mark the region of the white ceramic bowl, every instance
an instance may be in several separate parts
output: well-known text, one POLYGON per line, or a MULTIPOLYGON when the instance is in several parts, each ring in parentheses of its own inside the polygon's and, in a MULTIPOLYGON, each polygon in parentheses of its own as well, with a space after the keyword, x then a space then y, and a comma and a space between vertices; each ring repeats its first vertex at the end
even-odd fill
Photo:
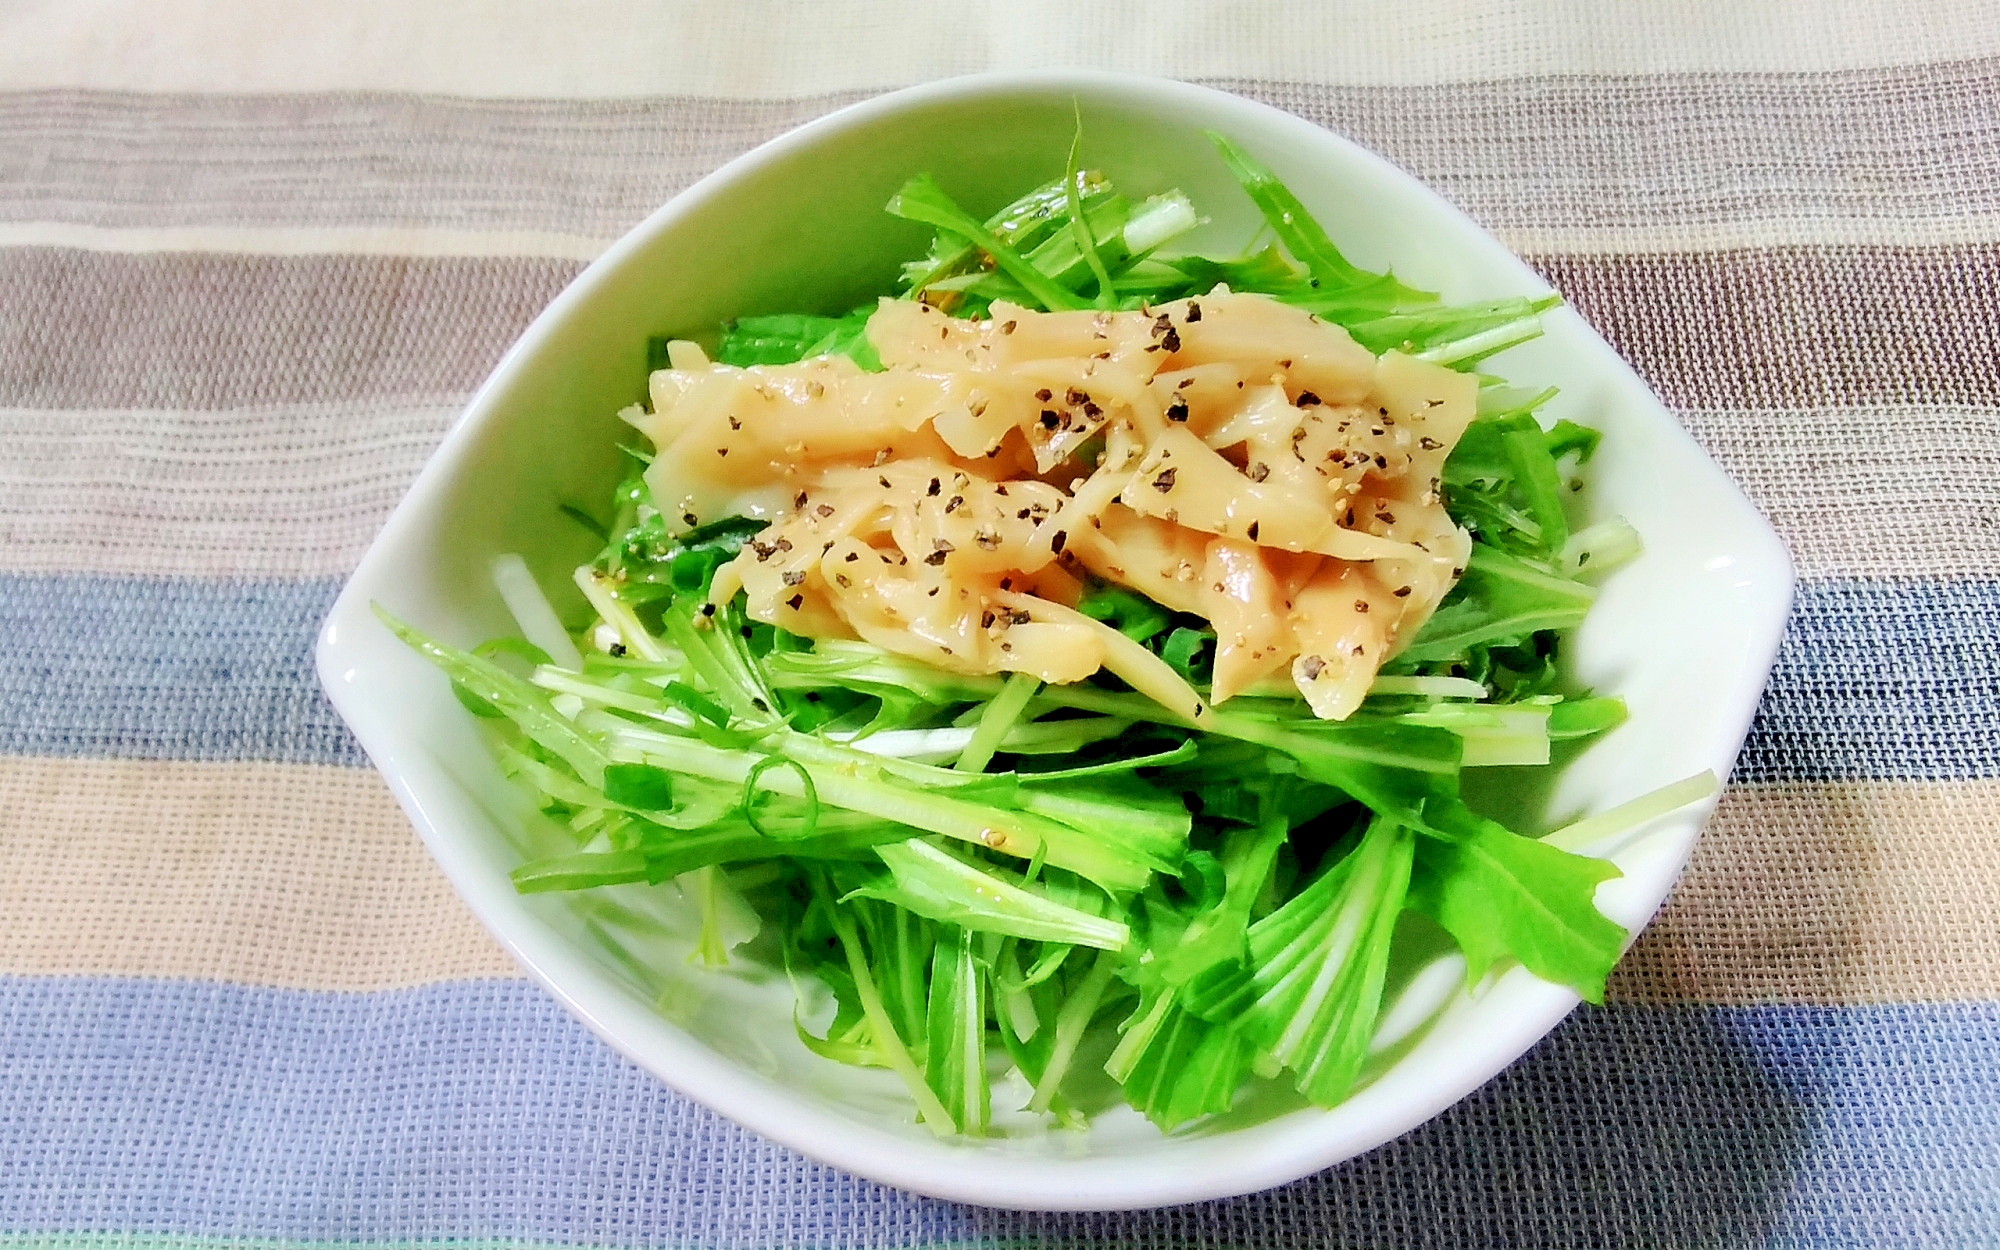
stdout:
MULTIPOLYGON (((823 118, 743 156, 674 199, 593 263, 507 353, 365 556, 326 622, 316 656, 323 684, 463 899, 519 962, 598 1035, 671 1086, 760 1133, 852 1173, 940 1197, 1025 1209, 1108 1209, 1180 1203, 1247 1192, 1293 1180, 1393 1139, 1465 1096, 1527 1050, 1577 1004, 1573 994, 1514 969, 1465 995, 1454 955, 1404 968, 1371 1082, 1332 1112, 1269 1098, 1215 1123, 1165 1136, 1127 1109, 1101 1115, 1087 1135, 1027 1131, 981 1142, 939 1142, 915 1124, 895 1078, 814 1058, 793 1037, 791 986, 766 968, 713 973, 689 966, 687 916, 670 888, 520 897, 506 874, 551 834, 499 774, 478 731, 439 675, 370 617, 372 599, 435 635, 467 645, 512 628, 486 572, 495 553, 521 552, 553 592, 591 551, 590 539, 555 511, 563 501, 599 505, 617 475, 615 410, 641 395, 648 335, 705 330, 734 315, 812 307, 838 311, 881 289, 925 233, 881 211, 905 177, 924 170, 978 211, 1060 171, 1080 105, 1087 163, 1131 192, 1183 187, 1213 220, 1197 243, 1240 244, 1258 221, 1200 132, 1211 127, 1232 135, 1282 176, 1353 259, 1462 300, 1547 291, 1543 281, 1454 208, 1388 163, 1299 118, 1223 93, 1169 81, 1055 72, 956 79, 883 96, 823 118)), ((1550 793, 1522 797, 1514 817, 1531 829, 1597 810, 1706 768, 1726 777, 1754 710, 1788 610, 1793 574, 1768 526, 1606 344, 1566 309, 1548 315, 1546 337, 1497 359, 1509 377, 1563 388, 1550 411, 1603 429, 1585 509, 1628 516, 1648 542, 1644 557, 1613 577, 1568 651, 1581 680, 1628 699, 1631 722, 1589 749, 1550 793)), ((1635 933, 1659 907, 1695 843, 1704 810, 1683 812, 1618 859, 1625 876, 1601 889, 1599 904, 1635 933)))

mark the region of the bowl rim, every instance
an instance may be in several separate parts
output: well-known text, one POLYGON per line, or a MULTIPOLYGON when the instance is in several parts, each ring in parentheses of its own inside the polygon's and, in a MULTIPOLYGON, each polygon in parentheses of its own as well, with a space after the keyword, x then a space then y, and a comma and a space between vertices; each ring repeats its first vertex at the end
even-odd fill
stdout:
MULTIPOLYGON (((631 259, 731 184, 833 137, 910 110, 993 97, 1085 91, 1119 96, 1123 101, 1174 100, 1214 116, 1216 126, 1284 132, 1336 149, 1369 169, 1371 177, 1423 198, 1493 245, 1525 287, 1547 292, 1547 283, 1479 224, 1410 174, 1342 135, 1281 109, 1215 88, 1144 75, 1086 69, 967 74, 876 95, 811 120, 736 157, 669 199, 584 268, 508 349, 459 415, 348 579, 322 627, 314 656, 321 683, 459 895, 515 962, 596 1035, 663 1083, 739 1125, 829 1166, 932 1197, 997 1207, 1040 1210, 1113 1210, 1181 1204, 1241 1195, 1293 1181, 1396 1139, 1463 1099, 1519 1058, 1578 1005, 1576 994, 1513 969, 1486 991, 1506 990, 1518 1008, 1489 1038, 1482 1061, 1459 1070, 1428 1099, 1401 1101, 1350 1126, 1317 1116, 1252 1152, 1209 1149, 1199 1163, 1122 1157, 1052 1161, 936 1142, 916 1150, 909 1139, 805 1103, 637 1003, 569 943, 496 889, 467 849, 464 836, 433 823, 368 702, 340 678, 348 664, 341 631, 373 623, 366 604, 382 574, 421 523, 422 505, 452 482, 479 429, 546 341, 631 259)), ((1774 660, 1796 577, 1781 542, 1737 490, 1737 496, 1782 565, 1782 590, 1748 649, 1766 673, 1774 660)), ((1737 694, 1730 758, 1741 748, 1762 682, 1737 694)), ((1650 396, 1642 381, 1607 347, 1608 364, 1650 396)), ((1677 422, 1669 420, 1674 436, 1708 459, 1677 422)), ((1685 818, 1705 821, 1714 798, 1685 818)))

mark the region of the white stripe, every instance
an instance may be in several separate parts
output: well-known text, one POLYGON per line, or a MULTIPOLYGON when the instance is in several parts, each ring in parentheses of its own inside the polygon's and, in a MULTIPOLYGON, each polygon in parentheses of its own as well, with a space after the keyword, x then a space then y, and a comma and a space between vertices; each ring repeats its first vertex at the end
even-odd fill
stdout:
POLYGON ((586 6, 563 0, 352 0, 342 5, 275 5, 253 0, 17 0, 0 20, 0 80, 14 88, 76 87, 164 92, 396 91, 485 97, 620 98, 667 94, 766 99, 895 86, 968 72, 1076 66, 1183 77, 1263 77, 1308 82, 1423 84, 1528 75, 1737 72, 1808 73, 1985 56, 2000 51, 2000 26, 1981 0, 1826 0, 1806 5, 1787 0, 1633 0, 1608 8, 1600 0, 1498 1, 1427 0, 1352 7, 1299 0, 1101 0, 1096 4, 1061 0, 825 0, 808 8, 776 0, 709 3, 605 0, 586 6))
POLYGON ((542 231, 491 231, 413 227, 270 227, 192 226, 149 228, 116 228, 58 222, 0 222, 0 247, 50 247, 114 253, 168 253, 185 252, 270 255, 377 255, 431 257, 525 257, 593 261, 613 240, 542 231))
MULTIPOLYGON (((53 247, 108 253, 198 253, 256 255, 370 255, 434 257, 543 258, 589 262, 616 240, 569 233, 416 227, 307 227, 188 226, 149 228, 106 227, 62 222, 0 222, 0 247, 53 247)), ((2000 241, 2000 214, 1969 212, 1941 218, 1856 216, 1745 218, 1707 222, 1663 221, 1632 226, 1534 225, 1506 224, 1491 227, 1502 243, 1519 254, 1535 256, 1691 253, 1787 247, 1848 246, 1966 247, 2000 241)))
POLYGON ((16 572, 87 572, 182 576, 340 577, 352 568, 459 410, 457 405, 354 402, 199 412, 145 410, 69 411, 0 410, 0 569, 16 572))
POLYGON ((1965 406, 1886 405, 1870 407, 1799 410, 1700 410, 1681 413, 1682 422, 1770 520, 1805 577, 1922 578, 2000 576, 2000 532, 1993 500, 2000 499, 2000 410, 1965 406))

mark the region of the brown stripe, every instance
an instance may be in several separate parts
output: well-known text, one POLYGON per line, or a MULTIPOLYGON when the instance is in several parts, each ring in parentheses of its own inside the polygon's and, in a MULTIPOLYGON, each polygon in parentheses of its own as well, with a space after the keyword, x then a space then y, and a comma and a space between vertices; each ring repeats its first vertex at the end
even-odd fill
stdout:
MULTIPOLYGON (((454 395, 476 386, 507 346, 580 266, 551 259, 142 255, 25 248, 0 250, 0 406, 200 409, 253 404, 454 395)), ((1801 408, 1879 404, 2000 405, 2000 246, 1936 249, 1852 248, 1543 259, 1543 270, 1671 404, 1686 409, 1801 408)))
POLYGON ((1682 408, 1805 408, 1832 404, 2000 404, 2000 245, 1932 249, 1864 247, 1772 249, 1718 253, 1542 257, 1534 262, 1549 280, 1635 367, 1670 405, 1682 408))
POLYGON ((1992 851, 2000 823, 2000 783, 1979 780, 1959 782, 1865 782, 1738 787, 1728 790, 1672 899, 1615 973, 1610 993, 1619 1000, 1642 1003, 1841 1004, 2000 999, 2000 859, 1992 851))
MULTIPOLYGON (((53 89, 0 95, 0 218, 128 227, 187 225, 380 225, 550 231, 612 238, 695 178, 762 140, 868 93, 843 93, 780 102, 681 97, 617 101, 492 101, 359 93, 268 96, 146 95, 53 89)), ((1564 228, 1677 230, 1721 222, 1858 217, 1921 242, 1923 222, 2000 209, 2000 151, 1991 120, 2000 114, 2000 59, 1833 73, 1541 77, 1443 85, 1343 87, 1261 80, 1223 80, 1214 85, 1285 108, 1390 156, 1496 229, 1542 232, 1564 228)))
POLYGON ((190 254, 116 255, 53 249, 0 250, 0 406, 66 408, 149 407, 192 409, 397 396, 439 396, 470 390, 488 373, 502 352, 581 267, 567 261, 335 256, 277 257, 190 254))

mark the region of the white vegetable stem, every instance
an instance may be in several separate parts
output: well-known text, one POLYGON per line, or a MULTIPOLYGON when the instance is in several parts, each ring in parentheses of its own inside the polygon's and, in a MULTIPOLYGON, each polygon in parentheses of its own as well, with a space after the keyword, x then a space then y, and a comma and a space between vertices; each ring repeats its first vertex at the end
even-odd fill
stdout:
POLYGON ((1201 222, 1191 202, 1178 192, 1146 201, 1132 214, 1123 231, 1125 246, 1134 256, 1141 255, 1196 227, 1201 222))
MULTIPOLYGON (((881 731, 863 736, 851 734, 829 734, 827 739, 871 756, 935 764, 961 758, 972 745, 978 728, 969 725, 949 728, 881 731)), ((1132 722, 1126 719, 1104 717, 1067 720, 1044 724, 1015 724, 993 748, 1015 754, 1064 754, 1123 732, 1132 722)))
POLYGON ((1608 810, 1580 820, 1544 836, 1541 841, 1567 851, 1608 854, 1617 848, 1611 840, 1629 833, 1662 816, 1708 797, 1717 790, 1717 780, 1712 770, 1705 771, 1660 788, 1608 810))
POLYGON ((575 672, 582 668, 582 657, 522 557, 514 552, 496 556, 491 565, 491 575, 497 590, 527 640, 546 653, 556 667, 575 672))
POLYGON ((1558 557, 1564 570, 1574 575, 1601 572, 1617 567, 1640 554, 1642 547, 1640 537, 1634 528, 1621 517, 1613 517, 1575 533, 1567 540, 1558 557))
POLYGON ((669 655, 637 620, 630 608, 613 596, 598 580, 590 566, 581 566, 575 570, 574 581, 602 619, 613 626, 627 650, 651 662, 664 662, 669 655))

